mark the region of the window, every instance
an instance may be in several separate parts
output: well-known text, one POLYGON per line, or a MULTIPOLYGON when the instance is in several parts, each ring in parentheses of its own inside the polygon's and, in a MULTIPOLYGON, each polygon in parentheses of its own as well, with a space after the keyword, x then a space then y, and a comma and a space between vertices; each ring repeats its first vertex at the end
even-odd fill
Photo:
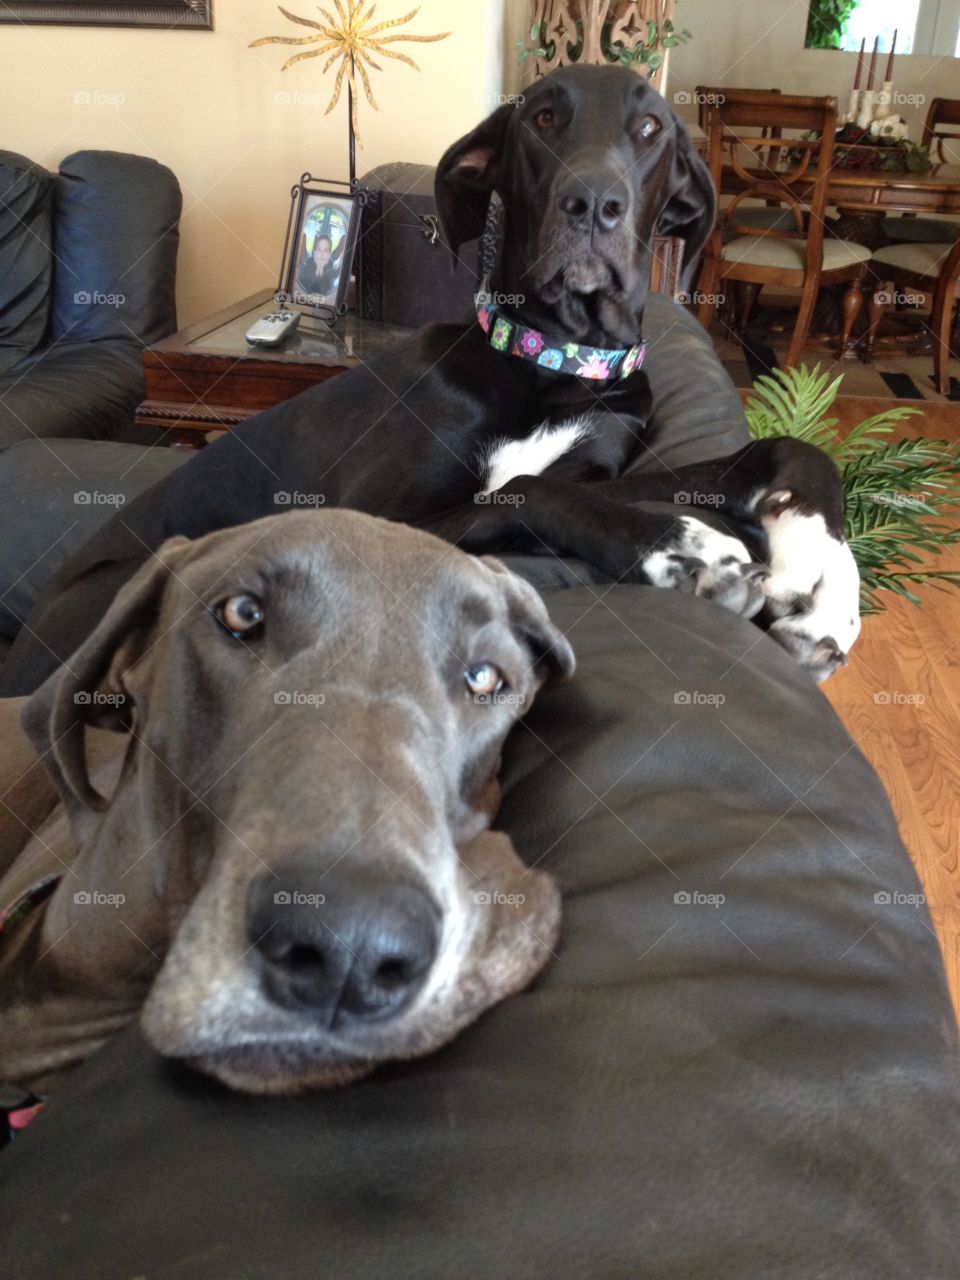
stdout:
POLYGON ((897 30, 897 54, 907 54, 912 53, 920 7, 920 0, 860 0, 847 21, 841 47, 847 51, 858 52, 863 40, 868 54, 872 51, 875 37, 880 35, 880 49, 888 53, 892 45, 894 30, 897 30))

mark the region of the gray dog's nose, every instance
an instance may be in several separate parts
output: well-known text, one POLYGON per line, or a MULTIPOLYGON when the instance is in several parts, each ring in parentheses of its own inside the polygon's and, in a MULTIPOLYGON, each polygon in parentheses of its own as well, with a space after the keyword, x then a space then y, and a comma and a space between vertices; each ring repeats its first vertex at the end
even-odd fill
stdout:
POLYGON ((611 232, 621 224, 627 212, 629 197, 623 184, 613 178, 608 171, 572 173, 560 189, 558 200, 561 211, 573 222, 592 221, 601 232, 611 232))
POLYGON ((280 1006, 317 1013, 327 1025, 389 1017, 401 1011, 421 987, 435 959, 439 943, 440 919, 438 908, 428 895, 413 885, 377 875, 339 868, 320 877, 315 867, 301 864, 260 876, 250 885, 246 931, 260 959, 262 988, 280 1006))

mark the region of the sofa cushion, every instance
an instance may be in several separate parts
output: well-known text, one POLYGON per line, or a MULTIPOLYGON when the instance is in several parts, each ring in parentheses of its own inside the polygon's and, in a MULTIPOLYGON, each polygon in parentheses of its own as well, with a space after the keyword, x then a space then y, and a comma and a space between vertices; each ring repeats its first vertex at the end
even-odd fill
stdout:
POLYGON ((52 222, 54 179, 44 168, 15 153, 0 150, 0 377, 41 344, 47 327, 52 285, 52 222))
POLYGON ((137 405, 145 398, 142 349, 132 340, 110 342, 62 343, 34 352, 0 378, 0 452, 20 441, 58 437, 110 439, 131 425, 137 405))
POLYGON ((506 744, 501 825, 527 859, 559 877, 566 905, 558 956, 531 990, 496 1007, 444 1051, 339 1091, 295 1099, 248 1099, 162 1064, 133 1031, 95 1057, 0 1159, 5 1268, 19 1280, 148 1276, 157 1280, 283 1280, 317 1274, 345 1280, 416 1277, 420 1280, 568 1280, 955 1280, 960 1239, 960 1101, 956 1032, 935 936, 881 785, 814 685, 770 639, 719 607, 674 593, 625 586, 554 593, 547 602, 580 659, 575 680, 542 696, 506 744))
POLYGON ((0 506, 8 530, 16 530, 16 536, 0 539, 0 635, 12 639, 49 576, 101 525, 140 491, 182 463, 187 455, 179 451, 106 442, 56 439, 48 441, 28 440, 0 455, 0 506))
POLYGON ((182 201, 178 181, 167 167, 143 156, 103 151, 79 151, 63 160, 56 192, 55 251, 53 303, 48 341, 79 343, 108 338, 151 344, 176 329, 175 295, 176 250, 182 201))

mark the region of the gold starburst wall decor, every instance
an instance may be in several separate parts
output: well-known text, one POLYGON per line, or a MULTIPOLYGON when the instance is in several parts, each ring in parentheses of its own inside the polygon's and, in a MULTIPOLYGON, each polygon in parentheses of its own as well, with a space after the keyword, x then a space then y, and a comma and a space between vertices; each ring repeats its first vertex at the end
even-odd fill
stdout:
POLYGON ((378 111, 367 69, 383 70, 374 57, 393 58, 419 70, 413 59, 406 54, 386 47, 397 42, 434 42, 447 38, 451 32, 429 35, 406 33, 387 35, 381 33, 406 25, 419 13, 419 6, 404 16, 372 24, 376 6, 368 0, 333 0, 336 11, 336 19, 326 8, 318 7, 323 22, 295 15, 280 6, 280 12, 292 22, 312 29, 317 33, 303 37, 269 36, 251 42, 251 48, 268 44, 319 45, 289 57, 281 71, 303 60, 328 54, 322 69, 323 75, 339 60, 339 66, 331 100, 326 110, 328 115, 339 103, 344 79, 348 82, 350 92, 351 130, 362 147, 358 124, 358 75, 369 105, 378 111))

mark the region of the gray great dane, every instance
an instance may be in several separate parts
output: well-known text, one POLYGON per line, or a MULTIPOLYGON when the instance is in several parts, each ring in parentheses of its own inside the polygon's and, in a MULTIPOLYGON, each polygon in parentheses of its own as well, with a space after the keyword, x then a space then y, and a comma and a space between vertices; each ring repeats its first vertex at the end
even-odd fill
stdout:
POLYGON ((547 678, 571 674, 574 656, 534 590, 495 560, 472 557, 429 534, 348 510, 274 517, 193 540, 173 538, 127 583, 92 636, 22 707, 23 736, 12 722, 20 703, 7 702, 0 837, 0 937, 0 1078, 44 1092, 136 1015, 155 1048, 250 1093, 288 1093, 349 1082, 384 1061, 426 1054, 447 1041, 497 1001, 526 986, 550 958, 560 923, 559 893, 549 876, 525 867, 506 836, 489 830, 499 799, 497 774, 503 739, 547 678))

